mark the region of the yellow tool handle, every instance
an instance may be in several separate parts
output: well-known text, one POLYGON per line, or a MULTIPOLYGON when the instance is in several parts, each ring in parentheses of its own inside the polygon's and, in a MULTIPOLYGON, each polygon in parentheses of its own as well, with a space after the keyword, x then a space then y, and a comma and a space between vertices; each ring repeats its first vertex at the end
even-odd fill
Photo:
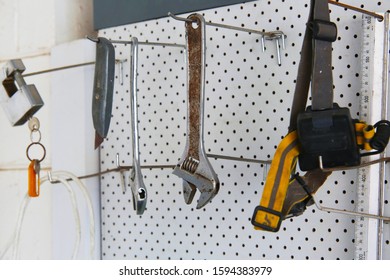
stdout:
POLYGON ((295 169, 296 164, 299 153, 298 141, 297 136, 297 132, 293 131, 287 135, 283 139, 277 148, 273 159, 271 165, 267 178, 260 203, 256 208, 252 218, 252 223, 257 230, 261 229, 275 232, 279 230, 280 225, 284 215, 282 213, 283 206, 287 193, 291 174, 295 169))

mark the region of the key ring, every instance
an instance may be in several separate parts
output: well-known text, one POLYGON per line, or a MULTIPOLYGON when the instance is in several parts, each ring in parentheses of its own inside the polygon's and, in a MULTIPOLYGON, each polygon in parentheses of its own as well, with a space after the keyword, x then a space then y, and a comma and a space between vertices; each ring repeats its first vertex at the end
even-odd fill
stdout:
POLYGON ((43 161, 44 157, 45 159, 46 154, 46 150, 44 146, 44 145, 39 142, 34 142, 32 143, 27 147, 26 151, 26 155, 29 160, 29 161, 33 161, 32 160, 29 155, 29 151, 32 146, 37 145, 41 147, 43 151, 43 154, 40 160, 36 159, 39 162, 43 161))
POLYGON ((32 143, 39 143, 41 139, 41 134, 40 130, 35 129, 31 131, 30 135, 30 139, 32 143), (36 136, 37 137, 34 137, 34 132, 36 136), (38 138, 35 141, 34 138, 38 138))

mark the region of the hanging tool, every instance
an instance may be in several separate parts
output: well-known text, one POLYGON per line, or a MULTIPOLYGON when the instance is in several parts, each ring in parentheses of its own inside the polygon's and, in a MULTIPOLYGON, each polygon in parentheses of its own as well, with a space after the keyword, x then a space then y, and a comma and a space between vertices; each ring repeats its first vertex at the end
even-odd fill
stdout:
POLYGON ((132 149, 133 161, 130 178, 130 184, 132 192, 133 198, 133 202, 134 210, 136 210, 136 213, 140 215, 145 211, 147 199, 147 193, 146 188, 143 181, 143 176, 141 172, 140 157, 139 143, 138 126, 138 112, 137 89, 138 58, 138 41, 136 37, 132 37, 131 52, 131 68, 130 83, 131 105, 131 117, 132 121, 131 124, 132 134, 132 149))
POLYGON ((172 173, 183 179, 183 191, 184 199, 187 204, 191 204, 197 189, 201 192, 197 205, 197 210, 206 205, 219 192, 219 181, 217 176, 208 160, 204 147, 204 112, 205 90, 205 54, 206 50, 205 35, 205 20, 200 14, 192 14, 187 18, 191 21, 185 21, 186 32, 187 54, 187 66, 188 84, 187 91, 188 97, 187 134, 185 150, 180 161, 172 173))
POLYGON ((95 135, 95 149, 98 148, 108 134, 111 118, 113 98, 113 93, 115 74, 115 50, 110 40, 103 37, 99 37, 96 39, 89 39, 96 43, 96 57, 94 77, 93 95, 92 104, 92 114, 94 127, 96 132, 95 135))
MULTIPOLYGON (((290 140, 298 149, 296 153, 292 154, 288 154, 284 157, 276 158, 272 161, 270 170, 268 174, 260 205, 256 207, 251 220, 256 229, 260 229, 275 232, 279 230, 281 223, 285 218, 302 214, 311 201, 309 196, 291 175, 295 173, 296 160, 301 150, 299 143, 297 128, 298 115, 305 111, 310 83, 318 85, 318 82, 313 82, 315 78, 320 78, 321 83, 325 82, 331 85, 324 85, 324 95, 329 94, 332 96, 325 96, 325 106, 332 106, 333 102, 328 103, 330 98, 331 102, 333 98, 332 87, 332 82, 322 78, 321 73, 316 73, 312 75, 312 65, 316 65, 312 60, 313 45, 315 40, 314 30, 323 36, 324 29, 327 40, 321 45, 321 49, 317 47, 314 52, 320 52, 316 57, 318 63, 322 52, 327 52, 324 58, 325 72, 331 70, 330 59, 331 41, 335 36, 335 26, 325 19, 330 16, 322 15, 329 13, 327 0, 311 0, 310 10, 301 52, 301 58, 298 70, 298 74, 293 103, 291 110, 289 134, 292 139, 290 140), (283 179, 276 184, 273 183, 274 178, 279 176, 283 179), (319 22, 314 21, 320 18, 319 22), (322 13, 319 17, 318 12, 322 13), (325 29, 321 28, 325 25, 325 29)), ((306 184, 312 188, 313 194, 324 182, 331 172, 323 172, 320 170, 314 169, 305 174, 304 179, 311 182, 306 184), (311 176, 314 172, 317 176, 311 176)), ((280 143, 277 150, 281 147, 281 155, 286 153, 280 143)), ((331 79, 331 73, 328 72, 324 75, 331 79)))
POLYGON ((308 22, 302 47, 301 56, 293 103, 291 111, 289 132, 279 145, 277 149, 269 171, 260 204, 255 209, 251 221, 255 228, 275 232, 279 231, 283 219, 302 214, 308 206, 313 204, 312 196, 332 173, 325 168, 359 166, 361 157, 379 153, 384 150, 388 142, 390 127, 386 122, 381 122, 376 125, 379 129, 374 133, 372 127, 351 118, 349 108, 340 108, 333 100, 333 84, 331 60, 332 43, 337 39, 337 26, 330 21, 328 4, 327 0, 312 0, 308 22), (302 177, 294 173, 297 159, 301 170, 308 172, 302 177), (305 109, 307 100, 310 81, 311 83, 312 104, 305 109), (360 154, 359 149, 375 149, 376 151, 360 154), (375 137, 380 141, 372 141, 375 137))
POLYGON ((22 76, 22 74, 26 69, 21 59, 15 59, 7 62, 0 73, 0 79, 2 82, 3 87, 0 87, 0 102, 12 126, 18 126, 22 125, 38 111, 44 104, 44 103, 37 90, 35 85, 27 85, 22 76))
POLYGON ((32 117, 28 122, 28 126, 30 130, 30 134, 31 144, 30 143, 26 150, 26 155, 30 163, 28 169, 28 195, 31 197, 38 197, 40 193, 40 164, 44 159, 46 155, 46 150, 43 144, 40 143, 41 139, 41 134, 39 129, 40 127, 40 122, 36 117, 32 117), (42 150, 42 155, 40 158, 35 156, 31 156, 32 150, 35 146, 42 150))

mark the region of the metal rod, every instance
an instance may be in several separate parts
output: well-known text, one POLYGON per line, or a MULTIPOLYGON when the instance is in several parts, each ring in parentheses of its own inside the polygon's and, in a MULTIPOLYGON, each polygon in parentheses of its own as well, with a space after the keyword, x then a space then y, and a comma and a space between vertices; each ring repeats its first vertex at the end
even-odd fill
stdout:
MULTIPOLYGON (((263 164, 267 166, 271 164, 272 160, 261 160, 245 158, 213 154, 207 154, 208 157, 216 159, 220 159, 252 163, 263 164)), ((104 171, 86 175, 77 177, 80 179, 85 179, 102 175, 109 173, 114 172, 128 171, 132 169, 132 166, 123 166, 119 164, 119 155, 117 155, 116 160, 116 168, 110 169, 104 171)), ((153 164, 149 165, 141 165, 141 169, 163 169, 168 168, 172 169, 177 165, 164 165, 153 164)), ((390 161, 390 157, 385 158, 368 162, 361 165, 359 167, 367 166, 369 165, 378 163, 382 161, 390 161)), ((324 167, 323 171, 331 170, 324 167)), ((0 169, 0 171, 7 171, 4 169, 0 169)), ((21 168, 19 170, 26 170, 21 168)), ((345 170, 344 168, 339 170, 345 170)), ((337 211, 342 211, 341 209, 337 211)), ((323 209, 325 208, 321 206, 323 209)), ((353 167, 356 168, 358 167, 353 167)))
POLYGON ((333 5, 342 7, 348 9, 352 10, 365 14, 369 15, 376 18, 380 21, 383 21, 383 16, 370 11, 359 8, 354 6, 348 5, 343 3, 330 0, 328 0, 329 4, 333 4, 333 5))
POLYGON ((207 154, 207 156, 212 158, 219 159, 223 159, 228 160, 245 162, 254 163, 264 164, 266 165, 271 164, 272 161, 270 160, 263 160, 251 159, 239 157, 235 157, 222 155, 212 154, 207 154))
MULTIPOLYGON (((146 45, 157 46, 168 47, 172 47, 185 48, 185 45, 183 44, 169 43, 153 42, 149 42, 145 41, 145 42, 140 41, 139 40, 138 45, 146 45)), ((132 44, 132 41, 114 40, 109 40, 114 44, 132 44)))
MULTIPOLYGON (((267 165, 271 163, 271 160, 260 160, 229 156, 212 154, 207 154, 207 156, 212 158, 219 159, 231 160, 236 161, 254 163, 263 164, 267 165)), ((105 171, 86 175, 78 177, 80 179, 85 179, 89 178, 106 174, 112 172, 128 171, 132 169, 134 167, 132 166, 124 166, 120 165, 119 160, 119 156, 117 153, 116 160, 116 164, 117 168, 111 169, 109 169, 105 171)), ((167 168, 171 169, 175 168, 176 165, 163 165, 154 164, 150 165, 141 165, 140 168, 143 169, 163 169, 167 168)))
MULTIPOLYGON (((208 157, 216 159, 221 159, 235 161, 253 163, 268 165, 271 164, 272 160, 261 160, 253 159, 238 157, 229 156, 213 154, 206 154, 208 157)), ((143 169, 160 169, 169 168, 173 168, 177 165, 141 165, 142 170, 143 169)), ((112 171, 127 170, 131 170, 133 166, 123 166, 119 164, 119 154, 117 154, 116 157, 116 164, 117 168, 116 169, 112 169, 112 171)))
MULTIPOLYGON (((384 19, 384 28, 383 35, 384 33, 383 52, 383 61, 382 84, 382 101, 381 99, 382 106, 381 117, 384 121, 388 116, 387 100, 388 90, 388 76, 389 42, 388 44, 389 36, 389 12, 386 12, 384 19)), ((385 207, 384 203, 385 183, 385 163, 382 161, 380 164, 380 172, 379 185, 378 202, 379 206, 378 213, 380 216, 384 215, 384 211, 385 207)), ((378 250, 377 259, 382 260, 383 256, 383 220, 380 220, 378 224, 378 250)), ((384 152, 380 154, 380 158, 384 158, 385 154, 384 152)))
POLYGON ((176 20, 186 22, 194 22, 194 21, 190 19, 177 16, 170 12, 168 12, 168 16, 169 16, 176 20))
MULTIPOLYGON (((275 31, 263 32, 258 30, 241 27, 234 26, 223 24, 210 22, 206 22, 206 25, 223 28, 233 30, 245 32, 250 33, 258 34, 270 39, 274 39, 276 38, 275 34, 280 34, 280 36, 283 35, 285 36, 283 32, 279 31, 275 31)), ((193 22, 193 20, 186 18, 180 17, 175 15, 170 12, 168 12, 168 16, 169 16, 176 20, 180 21, 189 22, 193 22)))
POLYGON ((75 64, 61 67, 44 70, 35 72, 27 73, 22 76, 25 77, 36 75, 43 74, 51 72, 63 70, 73 68, 85 66, 95 64, 95 62, 87 62, 85 63, 75 64))
POLYGON ((278 38, 276 41, 276 45, 277 59, 278 65, 281 66, 281 59, 280 46, 278 38))
POLYGON ((310 194, 316 206, 320 211, 331 212, 348 215, 365 217, 370 218, 377 219, 383 221, 390 221, 390 217, 380 215, 376 215, 367 213, 359 212, 354 211, 344 210, 333 208, 322 206, 317 200, 314 194, 310 194))
POLYGON ((390 157, 385 157, 370 161, 363 163, 357 166, 347 166, 331 168, 327 168, 323 167, 322 159, 320 156, 319 163, 319 167, 322 171, 327 172, 340 171, 351 170, 368 166, 375 164, 381 163, 382 162, 386 163, 390 161, 390 157))
MULTIPOLYGON (((266 51, 265 50, 265 39, 270 40, 276 40, 277 56, 278 65, 281 66, 281 61, 280 44, 279 40, 281 40, 282 49, 285 49, 285 41, 286 35, 281 31, 274 31, 264 32, 252 29, 241 27, 234 26, 218 23, 209 22, 205 22, 206 25, 223 28, 233 30, 256 34, 261 35, 261 39, 260 43, 261 43, 262 52, 266 51)), ((168 12, 168 16, 169 16, 176 20, 186 22, 195 22, 191 19, 180 17, 175 15, 170 12, 168 12)))
MULTIPOLYGON (((210 22, 206 22, 206 25, 227 29, 239 31, 251 33, 258 34, 263 36, 267 38, 268 37, 272 37, 274 33, 274 32, 264 32, 252 29, 228 25, 217 23, 210 22)), ((276 32, 278 31, 274 31, 276 32)))
MULTIPOLYGON (((150 45, 155 46, 170 47, 174 47, 185 48, 185 45, 181 44, 171 43, 153 42, 144 41, 138 41, 138 45, 150 45)), ((111 43, 116 44, 129 44, 129 45, 133 44, 133 41, 131 40, 127 41, 123 40, 110 40, 111 43)), ((100 40, 97 38, 95 38, 87 36, 86 38, 94 42, 98 42, 100 40)))
MULTIPOLYGON (((89 62, 77 64, 74 64, 60 67, 43 70, 35 72, 27 73, 21 76, 26 77, 37 75, 53 72, 58 71, 74 68, 86 66, 95 64, 94 60, 93 62, 89 62)), ((126 59, 124 60, 117 60, 114 62, 121 64, 123 64, 123 62, 127 61, 126 59)))
MULTIPOLYGON (((95 64, 95 62, 88 62, 84 63, 69 65, 61 67, 53 68, 45 70, 34 72, 24 74, 23 77, 27 77, 57 71, 80 67, 95 64)), ((150 42, 140 42, 137 44, 142 45, 150 45, 155 46, 170 47, 174 47, 185 48, 185 45, 181 44, 172 43, 150 42)), ((113 40, 109 40, 114 44, 132 44, 132 41, 113 40)), ((90 40, 94 42, 98 42, 98 38, 86 37, 90 40)), ((116 63, 122 63, 127 60, 116 60, 116 63)), ((120 73, 123 68, 121 64, 120 73)))
MULTIPOLYGON (((208 157, 216 159, 221 159, 235 161, 253 163, 268 165, 272 163, 272 160, 262 160, 246 158, 214 154, 207 154, 208 157)), ((358 166, 353 167, 331 168, 321 168, 321 170, 325 172, 334 171, 342 171, 364 167, 382 162, 386 162, 390 161, 390 157, 387 157, 375 160, 364 163, 358 166)), ((141 165, 141 169, 155 169, 174 168, 176 165, 160 165, 141 165)), ((130 170, 133 166, 123 166, 119 165, 119 161, 117 159, 117 168, 113 169, 109 169, 112 170, 107 172, 110 172, 124 170, 130 170)), ((0 172, 11 171, 22 171, 27 169, 23 167, 13 168, 0 168, 0 172)), ((95 175, 87 175, 87 178, 100 175, 100 173, 95 173, 95 175)), ((43 170, 50 170, 52 167, 44 167, 43 170)), ((83 176, 78 178, 84 178, 83 176)))

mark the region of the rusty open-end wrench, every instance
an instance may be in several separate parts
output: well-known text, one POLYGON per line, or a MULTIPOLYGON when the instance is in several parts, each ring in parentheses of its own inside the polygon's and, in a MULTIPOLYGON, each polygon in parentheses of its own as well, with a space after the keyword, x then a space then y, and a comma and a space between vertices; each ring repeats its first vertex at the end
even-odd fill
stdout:
POLYGON ((197 209, 201 208, 207 204, 219 192, 219 181, 217 176, 207 158, 204 147, 204 126, 203 128, 204 116, 205 86, 205 53, 206 49, 205 36, 205 20, 200 14, 191 14, 185 24, 186 28, 187 58, 187 92, 188 96, 187 125, 187 137, 185 150, 181 159, 173 171, 174 174, 183 179, 183 193, 185 201, 189 205, 192 201, 197 189, 201 192, 197 205, 197 209))

